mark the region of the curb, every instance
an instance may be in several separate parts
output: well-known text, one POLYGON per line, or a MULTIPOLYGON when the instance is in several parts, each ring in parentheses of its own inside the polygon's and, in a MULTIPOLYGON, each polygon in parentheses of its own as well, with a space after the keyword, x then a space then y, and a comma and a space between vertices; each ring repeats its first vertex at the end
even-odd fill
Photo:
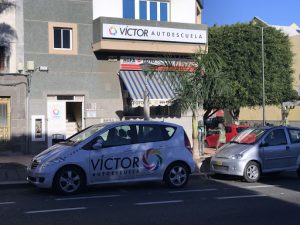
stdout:
POLYGON ((30 186, 30 184, 26 181, 7 181, 3 182, 0 182, 0 189, 11 188, 22 188, 30 186))

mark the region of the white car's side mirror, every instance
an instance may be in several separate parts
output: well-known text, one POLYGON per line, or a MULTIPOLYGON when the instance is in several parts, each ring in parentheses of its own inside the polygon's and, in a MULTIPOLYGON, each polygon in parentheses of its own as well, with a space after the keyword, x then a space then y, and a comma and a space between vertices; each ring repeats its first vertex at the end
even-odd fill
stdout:
POLYGON ((104 141, 100 136, 97 140, 97 142, 92 146, 94 150, 98 150, 102 148, 103 147, 103 143, 104 141))

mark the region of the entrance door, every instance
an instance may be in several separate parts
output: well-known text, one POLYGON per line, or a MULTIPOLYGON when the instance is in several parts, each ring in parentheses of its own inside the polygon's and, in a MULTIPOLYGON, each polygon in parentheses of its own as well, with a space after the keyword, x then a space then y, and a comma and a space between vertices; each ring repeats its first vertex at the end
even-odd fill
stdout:
POLYGON ((64 135, 65 137, 66 131, 66 105, 65 101, 48 101, 47 103, 47 107, 48 127, 48 147, 52 146, 52 140, 55 135, 64 135))
POLYGON ((66 102, 66 138, 67 138, 73 135, 82 129, 82 102, 66 102))

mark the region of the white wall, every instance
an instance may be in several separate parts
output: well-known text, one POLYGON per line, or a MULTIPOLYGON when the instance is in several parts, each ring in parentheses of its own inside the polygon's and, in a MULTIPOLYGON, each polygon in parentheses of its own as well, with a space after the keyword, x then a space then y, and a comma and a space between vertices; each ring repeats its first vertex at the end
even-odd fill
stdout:
POLYGON ((171 22, 178 22, 195 24, 196 22, 196 1, 194 0, 171 0, 171 22))
POLYGON ((95 19, 101 16, 104 17, 109 17, 122 18, 123 14, 122 7, 122 0, 93 0, 93 19, 95 19))

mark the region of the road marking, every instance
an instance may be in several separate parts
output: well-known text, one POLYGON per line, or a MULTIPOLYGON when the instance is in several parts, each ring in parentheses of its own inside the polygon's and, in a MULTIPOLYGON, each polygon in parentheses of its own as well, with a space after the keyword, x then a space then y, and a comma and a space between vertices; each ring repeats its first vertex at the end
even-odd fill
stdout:
POLYGON ((43 213, 58 212, 67 211, 82 210, 86 209, 86 207, 79 207, 75 208, 70 208, 54 209, 45 210, 29 211, 25 212, 25 214, 32 214, 43 213))
POLYGON ((175 200, 171 201, 161 201, 153 202, 149 202, 135 203, 135 205, 151 205, 160 204, 164 204, 179 203, 184 201, 182 200, 175 200))
POLYGON ((16 204, 16 202, 0 202, 0 205, 5 205, 12 204, 16 204))
POLYGON ((211 191, 215 191, 218 189, 196 189, 192 190, 188 190, 176 191, 171 191, 167 193, 173 193, 171 194, 176 193, 182 193, 197 192, 202 192, 211 191))
POLYGON ((245 195, 243 196, 236 196, 222 197, 218 197, 215 199, 221 200, 232 199, 247 198, 263 197, 267 197, 267 195, 245 195))
POLYGON ((276 185, 258 185, 256 186, 247 186, 245 187, 251 189, 260 188, 264 188, 275 187, 279 187, 276 185))
POLYGON ((75 200, 81 200, 90 199, 103 198, 107 198, 120 197, 120 195, 104 195, 102 196, 91 196, 81 197, 65 198, 58 198, 54 200, 59 201, 75 200))

